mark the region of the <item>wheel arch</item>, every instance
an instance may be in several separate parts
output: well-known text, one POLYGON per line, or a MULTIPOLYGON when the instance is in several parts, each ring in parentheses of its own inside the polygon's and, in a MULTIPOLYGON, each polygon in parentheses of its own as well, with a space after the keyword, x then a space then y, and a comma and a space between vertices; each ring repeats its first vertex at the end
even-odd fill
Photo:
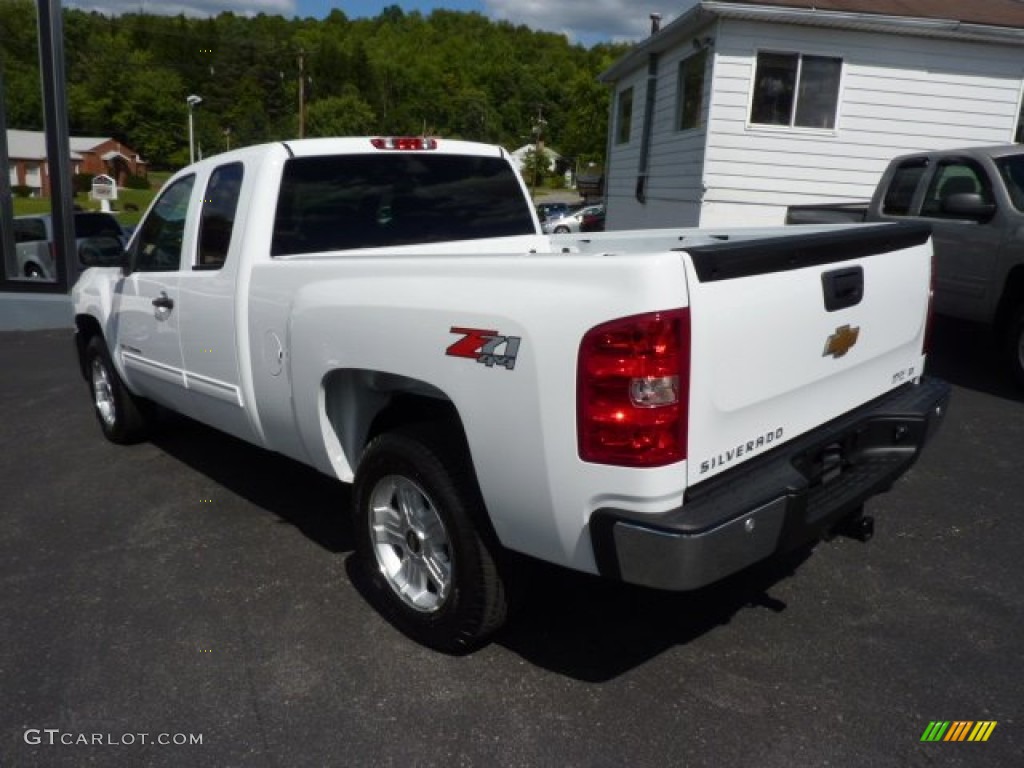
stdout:
POLYGON ((89 376, 87 368, 85 352, 91 339, 96 336, 104 336, 99 321, 91 315, 85 314, 77 314, 74 319, 76 331, 75 340, 80 373, 84 379, 88 380, 89 376))
POLYGON ((452 431, 465 446, 465 434, 461 418, 455 405, 445 392, 424 381, 401 375, 365 369, 335 369, 324 377, 322 387, 322 425, 325 436, 334 446, 328 446, 336 471, 343 480, 351 481, 367 446, 376 436, 401 427, 426 423, 437 423, 452 431), (345 461, 339 463, 332 455, 339 451, 345 461))

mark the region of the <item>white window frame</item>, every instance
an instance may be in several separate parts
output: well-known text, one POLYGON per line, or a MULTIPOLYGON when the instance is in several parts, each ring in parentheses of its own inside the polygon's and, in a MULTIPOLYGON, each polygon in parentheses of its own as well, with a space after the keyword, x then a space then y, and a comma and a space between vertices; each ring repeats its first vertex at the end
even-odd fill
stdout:
POLYGON ((750 85, 746 116, 746 129, 758 131, 798 133, 811 133, 819 135, 837 135, 839 130, 847 66, 847 56, 838 51, 802 50, 771 48, 755 50, 751 65, 750 85), (762 54, 797 55, 797 70, 794 85, 794 95, 789 124, 760 123, 752 121, 756 92, 758 59, 762 54), (839 79, 834 110, 834 126, 830 127, 801 126, 794 123, 799 106, 799 91, 803 70, 803 62, 805 57, 836 59, 840 61, 839 79))
POLYGON ((632 140, 632 128, 633 114, 636 101, 635 96, 635 89, 634 85, 630 85, 617 93, 615 108, 616 112, 615 123, 615 145, 620 146, 628 145, 632 140), (623 118, 623 108, 625 95, 629 93, 629 113, 624 122, 623 118), (623 139, 623 130, 625 130, 625 136, 623 139))
POLYGON ((704 126, 704 110, 707 98, 708 84, 707 70, 711 57, 708 48, 704 48, 678 61, 676 72, 676 106, 673 130, 678 133, 700 129, 704 126), (682 122, 685 103, 685 69, 688 63, 694 61, 700 57, 703 57, 703 69, 701 73, 701 94, 696 109, 695 123, 691 126, 683 127, 682 122))

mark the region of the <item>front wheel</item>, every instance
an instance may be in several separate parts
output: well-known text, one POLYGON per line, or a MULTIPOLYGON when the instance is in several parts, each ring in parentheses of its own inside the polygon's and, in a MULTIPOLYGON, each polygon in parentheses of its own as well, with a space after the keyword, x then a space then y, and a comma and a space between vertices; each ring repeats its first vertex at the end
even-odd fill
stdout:
POLYGON ((127 444, 138 442, 144 438, 148 425, 146 404, 134 396, 125 386, 112 362, 106 345, 99 335, 92 337, 86 347, 86 371, 97 419, 106 438, 114 443, 127 444))
POLYGON ((354 524, 357 565, 369 591, 369 597, 383 616, 408 636, 425 645, 447 653, 463 653, 475 648, 502 625, 507 613, 505 588, 496 563, 497 543, 486 525, 482 501, 464 449, 456 447, 458 440, 440 438, 434 430, 400 430, 376 437, 367 448, 354 481, 354 524))

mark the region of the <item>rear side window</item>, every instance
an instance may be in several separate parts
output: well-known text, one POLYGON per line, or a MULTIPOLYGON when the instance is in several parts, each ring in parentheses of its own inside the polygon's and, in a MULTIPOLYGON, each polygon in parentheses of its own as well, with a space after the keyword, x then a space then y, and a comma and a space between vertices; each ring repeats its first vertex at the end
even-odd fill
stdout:
POLYGON ((42 241, 48 240, 44 222, 40 219, 27 218, 29 219, 15 219, 13 227, 15 239, 16 243, 42 241))
POLYGON ((285 166, 275 222, 271 253, 275 256, 333 250, 382 247, 533 234, 535 230, 529 207, 511 165, 502 158, 395 152, 339 156, 292 158, 285 166))
POLYGON ((243 164, 233 163, 218 168, 212 173, 204 196, 200 222, 199 248, 197 268, 214 270, 219 269, 225 262, 231 240, 243 175, 243 164))
POLYGON ((884 198, 882 212, 887 215, 900 216, 910 215, 914 194, 928 165, 927 158, 916 158, 902 163, 895 171, 884 198))

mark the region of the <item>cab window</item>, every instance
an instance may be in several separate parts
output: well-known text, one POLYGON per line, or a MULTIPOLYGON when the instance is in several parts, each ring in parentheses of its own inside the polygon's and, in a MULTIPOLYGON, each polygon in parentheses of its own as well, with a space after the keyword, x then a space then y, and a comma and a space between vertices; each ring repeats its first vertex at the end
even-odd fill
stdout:
POLYGON ((133 271, 174 271, 180 268, 185 224, 188 207, 196 177, 189 175, 178 180, 165 190, 141 225, 132 249, 131 262, 133 271))
POLYGON ((211 175, 204 197, 200 221, 199 244, 197 263, 194 269, 213 270, 221 269, 226 259, 231 240, 243 175, 243 163, 232 163, 216 169, 211 175))
POLYGON ((966 193, 980 195, 983 203, 993 203, 991 185, 986 173, 974 162, 966 160, 955 160, 939 165, 930 183, 921 207, 921 216, 940 218, 958 218, 945 212, 944 203, 953 195, 966 193))
POLYGON ((905 216, 910 215, 914 196, 923 175, 928 166, 928 160, 924 158, 915 158, 902 162, 894 173, 884 198, 882 210, 883 214, 895 216, 905 216))

